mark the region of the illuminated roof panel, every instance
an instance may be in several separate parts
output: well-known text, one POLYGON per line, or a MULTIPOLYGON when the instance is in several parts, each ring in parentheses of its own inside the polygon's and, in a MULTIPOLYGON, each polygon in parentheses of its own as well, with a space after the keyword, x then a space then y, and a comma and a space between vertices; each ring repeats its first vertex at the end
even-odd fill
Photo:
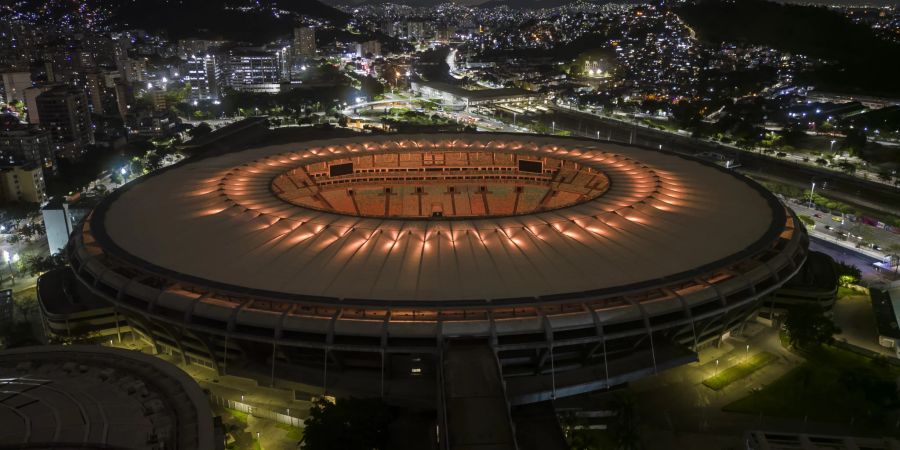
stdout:
POLYGON ((132 184, 112 195, 95 216, 110 243, 130 258, 190 280, 283 294, 383 300, 461 300, 530 297, 613 288, 673 276, 723 261, 757 244, 784 222, 783 210, 750 181, 723 169, 667 153, 585 140, 535 136, 461 134, 457 135, 371 136, 265 147, 190 160, 132 184), (308 185, 303 197, 288 197, 275 186, 299 182, 308 185), (374 155, 393 155, 404 164, 402 174, 397 163, 375 163, 374 155), (367 169, 393 180, 357 182, 367 169), (544 161, 540 174, 511 161, 544 161), (385 203, 384 188, 402 192, 402 198, 385 203), (517 186, 529 186, 518 194, 523 210, 513 213, 517 186), (330 165, 356 161, 352 168, 329 169, 330 165), (461 164, 460 154, 468 154, 470 163, 461 164), (354 211, 363 202, 369 214, 354 211), (487 164, 491 154, 506 155, 487 164), (314 176, 296 175, 300 167, 314 176), (526 184, 522 177, 541 177, 526 184), (454 171, 474 179, 459 179, 454 171), (593 179, 601 184, 585 187, 593 179))

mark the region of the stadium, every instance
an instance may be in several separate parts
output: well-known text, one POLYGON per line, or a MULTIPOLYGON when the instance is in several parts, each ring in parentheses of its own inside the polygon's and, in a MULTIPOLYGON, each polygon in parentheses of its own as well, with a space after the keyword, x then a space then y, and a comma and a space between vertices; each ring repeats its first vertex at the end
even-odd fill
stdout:
POLYGON ((330 394, 379 395, 434 401, 445 352, 456 345, 483 345, 493 350, 510 404, 523 404, 603 389, 696 360, 696 349, 719 341, 751 318, 762 298, 791 278, 806 260, 808 239, 797 218, 761 185, 718 166, 667 152, 585 139, 530 135, 482 134, 374 135, 273 145, 196 156, 132 182, 107 197, 77 228, 67 253, 80 286, 114 305, 140 337, 159 351, 226 373, 252 375, 269 385, 286 380, 324 389, 330 394))

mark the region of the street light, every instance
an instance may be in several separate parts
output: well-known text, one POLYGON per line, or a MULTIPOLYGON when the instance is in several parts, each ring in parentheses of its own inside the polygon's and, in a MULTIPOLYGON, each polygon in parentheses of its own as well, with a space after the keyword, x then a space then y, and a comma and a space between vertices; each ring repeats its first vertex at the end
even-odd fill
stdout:
POLYGON ((834 144, 838 141, 834 140, 831 140, 830 143, 830 152, 834 153, 833 152, 833 148, 834 144))
POLYGON ((813 196, 816 184, 815 182, 812 182, 811 186, 810 199, 809 203, 810 203, 809 207, 812 208, 813 202, 813 196))
POLYGON ((3 250, 2 254, 3 260, 7 263, 10 273, 11 278, 11 282, 14 286, 15 280, 15 274, 13 270, 12 263, 14 261, 18 261, 18 254, 11 255, 7 250, 3 250))
POLYGON ((555 121, 552 121, 552 134, 555 134, 555 121))

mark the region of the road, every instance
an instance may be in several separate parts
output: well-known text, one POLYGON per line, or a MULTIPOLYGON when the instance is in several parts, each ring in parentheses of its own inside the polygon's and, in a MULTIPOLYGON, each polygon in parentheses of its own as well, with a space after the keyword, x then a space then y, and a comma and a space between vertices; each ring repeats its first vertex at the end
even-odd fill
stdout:
MULTIPOLYGON (((565 110, 582 114, 592 115, 607 120, 618 121, 625 125, 669 134, 676 136, 683 137, 689 135, 685 132, 675 132, 667 130, 662 130, 650 128, 649 125, 639 120, 640 117, 630 118, 627 116, 616 115, 616 116, 601 114, 574 108, 560 104, 554 106, 560 110, 565 110)), ((821 170, 830 170, 816 164, 815 158, 805 154, 795 154, 783 152, 786 156, 784 158, 798 164, 806 165, 821 170)), ((856 170, 852 175, 863 180, 883 184, 887 186, 894 187, 893 182, 879 179, 878 173, 870 171, 863 167, 856 170)), ((720 146, 727 148, 732 151, 754 154, 760 154, 763 148, 753 149, 746 149, 728 143, 724 143, 707 139, 697 139, 697 141, 720 146)), ((852 157, 850 158, 838 158, 839 160, 853 163, 859 165, 865 165, 864 161, 852 157)), ((778 157, 769 157, 777 160, 778 157)))
POLYGON ((810 240, 810 250, 824 253, 832 257, 835 261, 858 267, 862 273, 862 285, 867 286, 874 284, 885 283, 897 278, 897 275, 877 268, 872 264, 878 260, 840 246, 834 243, 811 237, 810 240))
POLYGON ((814 230, 834 238, 862 244, 876 244, 884 250, 876 253, 882 257, 888 255, 891 245, 900 245, 900 235, 874 226, 868 225, 860 221, 854 222, 845 217, 834 215, 811 208, 805 204, 793 199, 786 199, 787 205, 799 215, 806 216, 815 221, 814 230), (840 237, 841 232, 849 234, 845 238, 840 237))
MULTIPOLYGON (((864 179, 799 161, 771 156, 712 141, 695 139, 685 133, 669 132, 626 121, 618 117, 610 117, 572 109, 553 106, 550 112, 542 114, 522 115, 520 124, 535 119, 550 128, 571 133, 572 135, 605 141, 629 143, 652 148, 658 148, 695 156, 702 153, 717 154, 738 164, 741 172, 806 189, 812 181, 829 184, 828 197, 869 210, 896 215, 900 215, 900 190, 876 179, 864 179)), ((466 111, 443 111, 447 115, 461 120, 465 116, 479 118, 478 128, 487 131, 534 132, 528 128, 513 125, 487 116, 466 111)))

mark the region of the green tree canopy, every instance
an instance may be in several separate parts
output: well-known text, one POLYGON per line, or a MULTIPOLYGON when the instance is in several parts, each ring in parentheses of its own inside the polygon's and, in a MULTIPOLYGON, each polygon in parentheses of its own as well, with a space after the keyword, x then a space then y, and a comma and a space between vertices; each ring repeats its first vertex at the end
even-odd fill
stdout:
POLYGON ((833 335, 841 331, 824 312, 823 308, 813 304, 792 305, 788 310, 785 326, 789 342, 795 348, 807 350, 833 342, 833 335))
POLYGON ((310 409, 310 415, 307 419, 302 442, 306 450, 366 450, 385 449, 388 441, 388 426, 394 418, 390 407, 379 399, 342 398, 333 403, 323 399, 317 400, 310 409))

